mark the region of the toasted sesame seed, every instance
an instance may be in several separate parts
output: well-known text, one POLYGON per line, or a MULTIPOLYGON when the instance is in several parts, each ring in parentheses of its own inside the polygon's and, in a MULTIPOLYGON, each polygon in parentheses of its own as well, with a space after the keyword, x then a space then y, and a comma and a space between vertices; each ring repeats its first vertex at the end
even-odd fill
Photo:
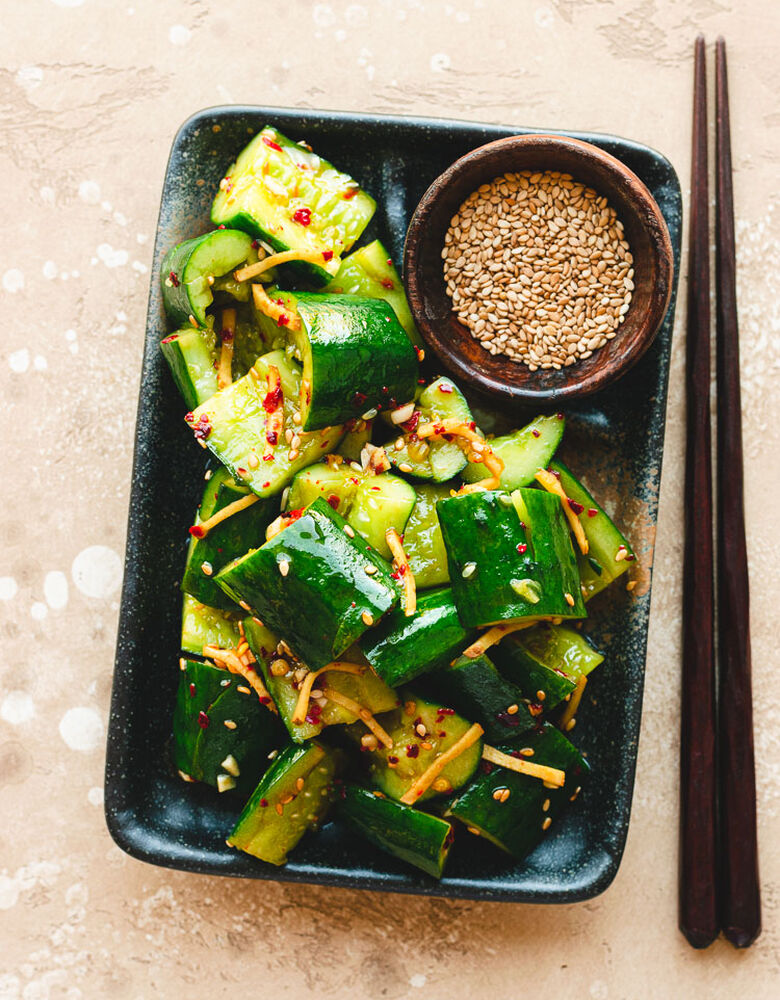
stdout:
POLYGON ((213 568, 211 563, 207 561, 201 562, 201 569, 203 573, 207 576, 211 576, 213 573, 213 568))
POLYGON ((362 620, 366 626, 372 626, 374 622, 373 616, 367 611, 363 611, 361 615, 362 620))
POLYGON ((519 710, 518 704, 513 704, 508 706, 506 710, 507 714, 512 715, 517 714, 519 710))
POLYGON ((343 530, 346 535, 351 538, 355 538, 355 533, 353 528, 349 524, 345 524, 343 530))
POLYGON ((232 719, 225 719, 223 725, 230 730, 234 730, 237 728, 237 724, 232 719))
POLYGON ((542 829, 546 831, 550 827, 552 823, 552 819, 548 815, 544 820, 542 824, 542 829))
POLYGON ((476 836, 480 836, 481 835, 479 830, 471 826, 467 826, 467 831, 472 834, 476 836))
POLYGON ((506 788, 507 789, 503 789, 500 798, 500 803, 505 803, 511 795, 510 789, 506 788))
POLYGON ((572 730, 576 724, 576 717, 574 717, 568 721, 565 727, 565 729, 567 732, 572 730))
POLYGON ((536 696, 538 701, 544 701, 546 697, 546 693, 544 690, 540 689, 536 691, 536 696))
POLYGON ((428 751, 433 749, 433 745, 428 741, 422 741, 420 745, 423 750, 428 750, 428 751))
POLYGON ((468 579, 473 576, 477 568, 477 564, 474 562, 467 562, 463 567, 461 574, 464 579, 468 579))
POLYGON ((636 587, 637 581, 635 580, 631 580, 627 582, 626 587, 625 589, 630 592, 631 591, 636 587))
POLYGON ((251 695, 251 689, 244 685, 238 685, 236 689, 238 692, 247 695, 251 695))
POLYGON ((523 747, 519 752, 522 756, 527 757, 531 757, 535 754, 533 748, 527 747, 523 747))
POLYGON ((546 798, 542 804, 542 808, 543 812, 547 812, 549 810, 550 806, 550 799, 546 798))
POLYGON ((434 791, 441 793, 451 791, 452 787, 451 783, 447 778, 440 776, 434 780, 432 787, 434 791))
POLYGON ((411 465, 407 463, 400 463, 398 467, 401 472, 408 473, 412 473, 413 469, 411 465))
POLYGON ((569 606, 574 606, 575 602, 574 598, 569 592, 565 592, 564 597, 569 606))
POLYGON ((367 564, 369 565, 364 566, 364 571, 367 575, 371 576, 377 573, 377 568, 376 566, 372 564, 367 564))
POLYGON ((361 745, 368 750, 375 750, 378 746, 378 738, 372 733, 366 733, 361 738, 361 745))
POLYGON ((498 802, 500 800, 504 789, 500 788, 496 788, 492 794, 492 798, 498 802))
POLYGON ((421 737, 427 735, 427 730, 426 726, 422 723, 418 723, 415 727, 416 733, 421 737))

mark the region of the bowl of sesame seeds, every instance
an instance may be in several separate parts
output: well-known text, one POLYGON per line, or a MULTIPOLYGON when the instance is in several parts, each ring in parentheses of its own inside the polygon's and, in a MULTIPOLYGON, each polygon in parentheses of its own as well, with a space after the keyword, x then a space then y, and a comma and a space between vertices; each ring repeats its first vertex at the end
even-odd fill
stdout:
POLYGON ((665 316, 673 286, 673 251, 662 213, 646 186, 626 165, 597 146, 570 137, 544 134, 506 137, 477 148, 454 162, 427 190, 414 213, 407 234, 404 256, 406 289, 414 318, 425 340, 451 374, 476 390, 503 401, 554 403, 593 393, 623 375, 648 350, 665 316))

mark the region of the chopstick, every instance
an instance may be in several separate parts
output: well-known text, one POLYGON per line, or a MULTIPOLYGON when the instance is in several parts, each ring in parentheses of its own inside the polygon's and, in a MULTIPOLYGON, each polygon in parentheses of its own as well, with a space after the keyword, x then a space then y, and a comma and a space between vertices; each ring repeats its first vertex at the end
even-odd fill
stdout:
POLYGON ((713 581, 712 490, 710 403, 710 306, 707 121, 705 44, 702 34, 696 39, 695 56, 688 292, 686 377, 687 419, 683 596, 683 662, 681 704, 680 804, 680 852, 678 898, 680 929, 694 948, 706 948, 717 936, 720 928, 717 895, 716 725, 713 581))
POLYGON ((743 504, 743 468, 732 173, 725 41, 720 37, 716 44, 716 142, 717 420, 718 560, 719 778, 721 923, 725 936, 737 947, 748 947, 761 932, 761 913, 758 862, 749 621, 749 587, 743 504))

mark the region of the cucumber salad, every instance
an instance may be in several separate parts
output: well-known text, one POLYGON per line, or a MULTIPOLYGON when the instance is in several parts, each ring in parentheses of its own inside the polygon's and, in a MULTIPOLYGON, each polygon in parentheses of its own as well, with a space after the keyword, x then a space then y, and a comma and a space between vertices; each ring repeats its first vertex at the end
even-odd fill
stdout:
POLYGON ((542 415, 505 436, 486 437, 458 386, 427 361, 396 268, 379 239, 356 248, 377 206, 359 184, 310 149, 267 126, 253 138, 222 178, 211 209, 213 230, 172 247, 161 264, 162 297, 172 331, 161 343, 196 443, 208 452, 203 495, 192 526, 182 580, 183 602, 179 684, 173 714, 172 763, 184 781, 205 783, 236 800, 237 821, 224 831, 229 846, 281 866, 304 835, 330 817, 341 819, 379 848, 438 879, 454 841, 477 835, 518 859, 531 851, 584 783, 590 766, 569 738, 589 675, 604 658, 581 631, 588 601, 627 571, 635 557, 628 541, 557 454, 566 423, 562 414, 542 415))

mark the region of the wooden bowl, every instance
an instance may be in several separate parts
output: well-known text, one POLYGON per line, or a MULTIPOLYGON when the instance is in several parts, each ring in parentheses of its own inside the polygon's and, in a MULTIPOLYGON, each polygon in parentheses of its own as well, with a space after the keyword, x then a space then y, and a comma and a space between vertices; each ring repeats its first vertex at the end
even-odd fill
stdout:
POLYGON ((655 200, 640 179, 619 160, 594 145, 568 137, 543 134, 507 137, 484 145, 456 160, 427 190, 413 214, 407 234, 404 253, 405 282, 412 313, 427 345, 434 351, 451 374, 467 386, 501 401, 553 403, 590 394, 606 386, 632 367, 651 345, 667 310, 673 286, 673 252, 665 221, 655 200), (634 261, 634 291, 626 317, 615 338, 586 358, 564 368, 530 371, 525 364, 487 352, 455 315, 445 285, 441 253, 450 220, 471 191, 505 173, 530 169, 565 171, 606 197, 622 223, 634 261))

